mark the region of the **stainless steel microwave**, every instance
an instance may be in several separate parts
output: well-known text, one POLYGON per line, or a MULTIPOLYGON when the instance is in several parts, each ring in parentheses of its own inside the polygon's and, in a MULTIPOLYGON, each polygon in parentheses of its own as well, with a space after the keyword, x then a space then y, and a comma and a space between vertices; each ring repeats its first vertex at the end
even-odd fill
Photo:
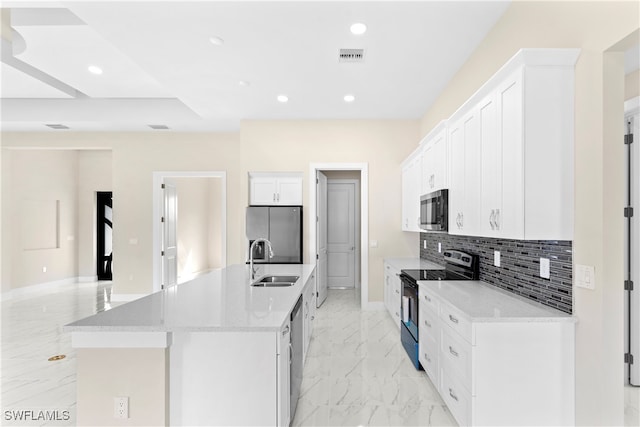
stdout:
POLYGON ((420 199, 420 229, 428 231, 446 232, 448 229, 448 189, 444 189, 423 195, 420 199))

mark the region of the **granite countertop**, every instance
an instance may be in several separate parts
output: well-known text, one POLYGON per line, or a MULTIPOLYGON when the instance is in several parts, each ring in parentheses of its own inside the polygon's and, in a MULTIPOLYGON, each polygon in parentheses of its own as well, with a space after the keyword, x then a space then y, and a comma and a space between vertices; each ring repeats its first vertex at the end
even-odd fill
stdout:
POLYGON ((428 291, 442 300, 461 311, 470 321, 477 322, 555 322, 560 321, 575 322, 576 318, 571 315, 535 302, 505 291, 486 283, 479 281, 418 281, 419 289, 423 292, 428 291))
POLYGON ((444 269, 444 258, 442 265, 440 265, 424 259, 416 257, 409 257, 407 258, 384 258, 384 261, 390 264, 397 269, 401 270, 406 269, 416 269, 439 270, 444 269))
POLYGON ((193 280, 156 293, 72 323, 64 327, 65 332, 90 332, 113 331, 131 332, 212 331, 236 331, 279 330, 285 322, 298 299, 303 292, 306 283, 315 269, 315 265, 303 264, 278 264, 274 265, 259 265, 257 277, 267 274, 297 275, 301 277, 292 287, 254 287, 249 285, 249 265, 235 265, 200 276, 193 280))

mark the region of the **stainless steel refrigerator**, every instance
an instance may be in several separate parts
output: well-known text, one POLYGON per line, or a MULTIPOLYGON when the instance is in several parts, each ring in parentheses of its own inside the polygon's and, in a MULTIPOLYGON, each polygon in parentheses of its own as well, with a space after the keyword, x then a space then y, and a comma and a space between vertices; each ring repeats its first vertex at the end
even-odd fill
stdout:
POLYGON ((261 238, 267 238, 271 243, 274 256, 269 259, 267 248, 263 242, 258 242, 254 248, 254 263, 291 264, 302 264, 302 206, 251 206, 246 208, 247 263, 249 259, 249 249, 254 240, 261 238))

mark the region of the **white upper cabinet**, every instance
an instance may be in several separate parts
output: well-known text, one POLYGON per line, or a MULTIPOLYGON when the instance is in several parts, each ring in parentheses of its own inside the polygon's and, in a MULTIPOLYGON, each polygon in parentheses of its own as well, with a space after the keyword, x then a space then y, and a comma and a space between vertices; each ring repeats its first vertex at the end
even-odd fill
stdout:
POLYGON ((421 194, 425 194, 447 188, 448 179, 447 174, 447 154, 448 154, 446 122, 442 121, 423 140, 420 146, 423 146, 421 172, 421 194))
POLYGON ((421 149, 419 148, 408 158, 404 161, 402 169, 402 231, 420 232, 420 207, 421 185, 421 161, 422 163, 421 149))
POLYGON ((479 231, 480 174, 478 109, 473 108, 469 111, 461 111, 452 117, 449 123, 449 151, 450 155, 449 170, 449 233, 460 235, 477 235, 479 231))
POLYGON ((450 178, 449 233, 454 234, 473 235, 520 240, 569 240, 573 239, 573 156, 574 66, 579 54, 579 49, 522 49, 461 107, 449 120, 450 178))
POLYGON ((303 204, 303 179, 301 173, 261 173, 253 172, 249 174, 250 188, 250 205, 269 205, 298 206, 303 204))

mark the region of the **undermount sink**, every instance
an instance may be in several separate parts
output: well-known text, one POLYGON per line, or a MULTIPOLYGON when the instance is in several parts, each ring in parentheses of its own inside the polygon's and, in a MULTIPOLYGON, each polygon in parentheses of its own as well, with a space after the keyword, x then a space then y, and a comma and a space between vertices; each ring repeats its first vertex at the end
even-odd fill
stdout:
POLYGON ((291 286, 295 284, 299 278, 299 276, 284 276, 273 275, 269 276, 264 276, 258 280, 252 283, 252 286, 271 287, 284 287, 291 286))

